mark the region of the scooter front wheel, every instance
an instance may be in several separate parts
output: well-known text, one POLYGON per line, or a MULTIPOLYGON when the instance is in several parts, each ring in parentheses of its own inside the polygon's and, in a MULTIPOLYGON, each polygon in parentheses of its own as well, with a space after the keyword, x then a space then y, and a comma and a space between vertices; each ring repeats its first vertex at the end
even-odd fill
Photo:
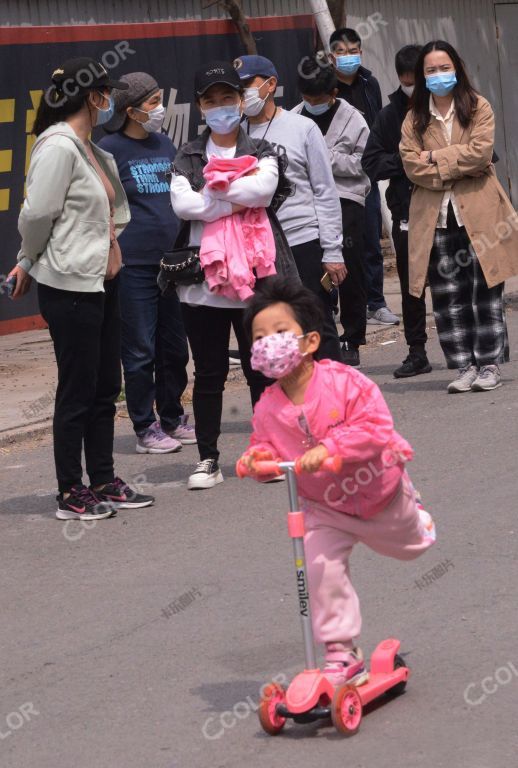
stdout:
POLYGON ((283 728, 286 722, 286 718, 278 715, 276 710, 278 705, 286 703, 286 690, 281 686, 273 682, 264 686, 262 695, 259 704, 259 708, 258 712, 260 723, 264 731, 270 735, 277 735, 283 728))
POLYGON ((352 685, 347 684, 336 688, 331 707, 331 716, 333 724, 339 733, 345 736, 353 736, 358 730, 361 722, 363 709, 360 696, 356 687, 352 685))

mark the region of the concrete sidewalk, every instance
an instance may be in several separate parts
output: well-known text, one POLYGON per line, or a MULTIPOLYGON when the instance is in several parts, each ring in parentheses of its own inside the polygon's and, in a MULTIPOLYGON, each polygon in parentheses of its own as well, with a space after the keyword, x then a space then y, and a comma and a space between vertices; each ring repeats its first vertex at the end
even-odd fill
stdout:
MULTIPOLYGON (((56 380, 56 367, 51 340, 47 330, 41 330, 9 335, 0 337, 0 394, 2 405, 0 413, 0 446, 11 443, 23 437, 32 437, 51 428, 56 380)), ((401 317, 401 295, 393 261, 387 259, 384 289, 387 305, 401 317)), ((403 333, 402 326, 383 326, 367 325, 368 345, 395 342, 403 333)), ((506 283, 506 295, 518 295, 518 277, 506 283)), ((429 293, 427 299, 429 333, 435 333, 429 293)), ((189 365, 189 377, 192 381, 192 360, 189 365)))

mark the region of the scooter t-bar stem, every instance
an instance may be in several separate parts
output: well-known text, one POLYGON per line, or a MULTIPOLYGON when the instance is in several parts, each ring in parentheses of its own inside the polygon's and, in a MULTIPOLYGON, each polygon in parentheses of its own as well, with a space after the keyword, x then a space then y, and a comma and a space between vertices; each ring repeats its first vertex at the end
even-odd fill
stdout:
POLYGON ((288 515, 288 527, 291 528, 290 517, 299 522, 300 518, 301 535, 292 538, 295 567, 298 603, 303 637, 305 656, 305 669, 312 670, 317 669, 317 663, 313 635, 310 607, 305 553, 303 533, 303 514, 299 509, 299 505, 296 476, 295 462, 286 462, 283 468, 286 472, 288 486, 290 511, 288 515))

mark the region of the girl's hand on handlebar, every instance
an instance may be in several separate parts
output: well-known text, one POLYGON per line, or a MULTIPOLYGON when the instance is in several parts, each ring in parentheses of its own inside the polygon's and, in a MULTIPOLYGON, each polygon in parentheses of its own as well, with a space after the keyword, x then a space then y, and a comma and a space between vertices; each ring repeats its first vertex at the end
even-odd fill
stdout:
POLYGON ((299 460, 299 466, 301 471, 313 473, 319 470, 323 461, 329 457, 329 453, 327 449, 324 445, 320 444, 305 453, 299 460))
POLYGON ((244 466, 250 474, 256 474, 255 465, 255 461, 272 461, 274 458, 270 451, 264 450, 251 449, 242 455, 239 461, 244 466))

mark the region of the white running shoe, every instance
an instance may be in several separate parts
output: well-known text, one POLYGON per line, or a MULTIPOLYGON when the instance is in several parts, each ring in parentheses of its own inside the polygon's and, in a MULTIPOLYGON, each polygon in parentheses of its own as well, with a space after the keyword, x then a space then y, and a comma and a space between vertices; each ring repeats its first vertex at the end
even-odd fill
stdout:
POLYGON ((367 310, 367 324, 384 325, 399 325, 400 321, 398 316, 391 312, 389 308, 385 306, 375 311, 367 310))
POLYGON ((471 365, 459 369, 456 379, 449 384, 447 388, 448 393, 462 393, 471 391, 472 385, 478 377, 478 371, 475 365, 471 365))
POLYGON ((487 365, 485 366, 481 366, 477 377, 471 385, 471 391, 489 391, 502 386, 500 371, 498 365, 487 365))

